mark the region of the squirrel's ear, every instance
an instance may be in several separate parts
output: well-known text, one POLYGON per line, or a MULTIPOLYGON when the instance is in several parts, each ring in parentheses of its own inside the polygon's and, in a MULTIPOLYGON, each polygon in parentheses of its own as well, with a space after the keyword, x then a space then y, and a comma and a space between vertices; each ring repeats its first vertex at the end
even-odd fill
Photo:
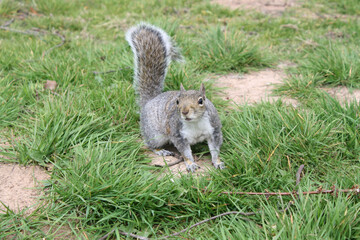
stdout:
POLYGON ((204 97, 205 95, 205 87, 203 83, 201 83, 200 92, 201 92, 204 97))
POLYGON ((183 91, 181 92, 186 91, 183 85, 182 86, 182 82, 180 86, 180 91, 183 91))

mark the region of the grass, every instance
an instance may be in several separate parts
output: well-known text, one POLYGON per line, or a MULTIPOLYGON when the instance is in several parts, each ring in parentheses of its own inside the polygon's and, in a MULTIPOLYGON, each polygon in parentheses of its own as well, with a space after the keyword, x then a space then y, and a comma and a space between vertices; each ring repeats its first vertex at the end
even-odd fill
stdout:
POLYGON ((301 59, 299 62, 299 66, 298 70, 300 70, 294 74, 300 75, 301 74, 308 78, 311 77, 316 86, 328 85, 337 86, 344 86, 360 88, 360 77, 359 58, 360 53, 359 53, 357 48, 340 46, 339 44, 335 45, 331 43, 314 48, 306 52, 306 58, 301 59))
MULTIPOLYGON (((360 105, 354 101, 344 105, 319 90, 319 86, 347 86, 355 89, 360 87, 359 52, 359 20, 352 17, 358 13, 357 1, 305 1, 301 7, 290 9, 281 16, 266 15, 253 11, 232 10, 204 1, 92 1, 92 5, 86 1, 0 1, 1 25, 14 17, 14 22, 8 27, 24 31, 35 28, 45 30, 46 34, 26 35, 0 29, 0 137, 10 142, 12 146, 0 146, 2 162, 16 162, 24 165, 35 164, 45 168, 52 165, 51 178, 43 183, 45 204, 30 214, 8 210, 0 214, 0 238, 35 239, 97 239, 115 228, 112 238, 121 239, 119 230, 153 238, 179 231, 199 221, 227 211, 260 211, 257 215, 244 218, 238 215, 229 215, 196 227, 181 236, 191 239, 354 239, 360 238, 359 207, 359 196, 316 195, 273 197, 218 195, 223 191, 281 191, 329 189, 334 185, 339 188, 349 188, 360 183, 360 105), (206 81, 207 95, 217 106, 223 125, 224 142, 220 155, 228 167, 222 171, 211 171, 208 176, 196 177, 185 173, 180 179, 170 175, 160 178, 162 173, 147 165, 150 160, 144 153, 139 128, 139 115, 132 83, 132 53, 124 38, 125 29, 140 21, 146 21, 164 28, 178 43, 186 59, 185 63, 171 65, 166 81, 166 90, 179 89, 181 81, 186 88, 199 88, 201 82, 220 73, 256 71, 286 61, 294 62, 297 66, 287 69, 288 77, 285 83, 277 89, 277 93, 296 97, 302 104, 297 109, 279 102, 239 106, 229 109, 216 94, 217 89, 206 81), (300 164, 306 165, 299 187, 295 187, 295 175, 300 164), (47 80, 57 81, 59 87, 53 92, 43 88, 47 80), (44 56, 45 52, 61 42, 55 31, 59 31, 66 39, 64 45, 53 49, 44 56), (320 13, 321 17, 311 18, 302 12, 320 13), (204 193, 192 186, 213 190, 204 193), (327 17, 344 13, 344 18, 327 17), (282 211, 291 200, 292 204, 287 211, 282 211)), ((207 152, 205 145, 200 144, 194 148, 198 152, 207 152)))
POLYGON ((264 56, 257 45, 253 46, 247 39, 241 37, 240 34, 234 31, 230 32, 226 31, 223 32, 220 27, 218 27, 204 34, 205 38, 198 43, 199 53, 200 54, 193 57, 196 61, 199 71, 222 72, 231 71, 236 72, 244 72, 251 68, 258 68, 270 66, 271 62, 268 56, 264 56))

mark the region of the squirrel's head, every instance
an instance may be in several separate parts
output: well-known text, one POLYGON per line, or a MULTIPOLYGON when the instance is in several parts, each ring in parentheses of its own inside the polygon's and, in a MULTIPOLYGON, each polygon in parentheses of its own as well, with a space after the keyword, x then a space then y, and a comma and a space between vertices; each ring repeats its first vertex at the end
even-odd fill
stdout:
POLYGON ((203 84, 202 83, 199 91, 193 90, 188 90, 187 92, 181 83, 179 96, 176 100, 176 103, 181 119, 185 121, 190 122, 196 121, 200 118, 202 117, 206 110, 206 106, 205 101, 206 101, 205 94, 205 88, 203 84))

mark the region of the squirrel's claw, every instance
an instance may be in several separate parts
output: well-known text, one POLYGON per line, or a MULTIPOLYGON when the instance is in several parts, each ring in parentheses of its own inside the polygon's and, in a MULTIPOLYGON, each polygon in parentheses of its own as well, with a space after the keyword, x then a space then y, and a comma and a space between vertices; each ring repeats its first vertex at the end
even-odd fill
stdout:
POLYGON ((186 167, 189 172, 194 172, 200 167, 195 163, 191 163, 193 164, 186 164, 186 167))
POLYGON ((190 172, 194 172, 200 167, 195 163, 192 164, 187 166, 187 170, 190 172))
POLYGON ((221 169, 219 170, 225 169, 225 165, 224 162, 216 162, 218 163, 214 163, 214 167, 217 169, 221 169))

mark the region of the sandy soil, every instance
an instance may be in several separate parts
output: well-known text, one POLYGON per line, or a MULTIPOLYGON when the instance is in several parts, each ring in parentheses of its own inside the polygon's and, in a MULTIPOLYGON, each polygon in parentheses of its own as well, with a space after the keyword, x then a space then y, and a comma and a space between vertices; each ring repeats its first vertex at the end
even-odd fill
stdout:
POLYGON ((328 87, 320 88, 325 91, 331 96, 339 100, 339 102, 344 104, 348 102, 354 101, 360 102, 360 89, 354 89, 350 90, 349 88, 341 86, 337 87, 333 87, 333 88, 328 87))
POLYGON ((219 77, 215 82, 215 85, 223 89, 222 97, 226 100, 231 101, 237 104, 254 104, 259 103, 263 101, 268 101, 273 102, 280 99, 287 104, 295 107, 298 106, 298 102, 296 100, 284 97, 275 96, 272 91, 276 85, 282 83, 282 79, 285 77, 285 73, 281 70, 266 69, 261 71, 247 74, 231 74, 219 77))
POLYGON ((296 1, 294 0, 214 0, 211 2, 216 3, 225 6, 226 6, 232 9, 253 9, 261 12, 267 14, 275 15, 279 15, 287 9, 287 8, 292 7, 296 5, 296 1))
MULTIPOLYGON (((178 158, 177 158, 173 156, 164 156, 166 157, 156 155, 156 154, 150 151, 146 154, 152 159, 151 165, 161 166, 165 167, 170 164, 174 163, 178 161, 178 158)), ((196 170, 196 172, 192 175, 199 176, 203 176, 210 170, 208 169, 214 168, 212 164, 210 156, 204 156, 200 159, 199 159, 195 157, 195 161, 199 166, 200 168, 196 170)), ((188 172, 185 163, 182 161, 179 163, 169 167, 164 173, 168 175, 169 171, 174 175, 174 176, 179 177, 183 174, 189 173, 188 172)), ((175 148, 173 147, 166 147, 166 149, 175 152, 179 154, 175 148)))
MULTIPOLYGON (((37 201, 42 191, 36 188, 42 187, 41 182, 42 181, 50 178, 49 174, 46 173, 46 171, 38 166, 29 166, 25 167, 18 164, 8 163, 0 163, 0 214, 6 211, 5 205, 13 211, 18 212, 25 208, 29 208, 25 213, 29 213, 36 208, 37 201)), ((1 131, 0 134, 0 159, 10 159, 1 153, 7 152, 7 148, 11 148, 11 144, 5 140, 5 138, 1 136, 1 131)))
MULTIPOLYGON (((44 180, 49 179, 49 176, 44 170, 37 166, 29 166, 25 167, 17 164, 0 163, 0 201, 7 206, 12 210, 18 212, 23 209, 29 207, 29 211, 35 209, 40 190, 36 189, 36 187, 41 187, 40 181, 44 180)), ((0 214, 2 211, 6 211, 6 209, 1 203, 0 208, 0 214)))
MULTIPOLYGON (((212 0, 212 3, 222 5, 231 9, 240 9, 245 10, 249 9, 257 11, 266 14, 274 16, 281 16, 283 12, 291 8, 294 12, 294 14, 304 17, 312 19, 320 19, 318 18, 327 19, 338 19, 346 21, 349 21, 349 19, 356 19, 356 16, 347 15, 341 14, 325 14, 318 11, 315 12, 311 9, 301 7, 303 1, 295 0, 212 0)), ((320 6, 322 4, 317 4, 320 6)))

